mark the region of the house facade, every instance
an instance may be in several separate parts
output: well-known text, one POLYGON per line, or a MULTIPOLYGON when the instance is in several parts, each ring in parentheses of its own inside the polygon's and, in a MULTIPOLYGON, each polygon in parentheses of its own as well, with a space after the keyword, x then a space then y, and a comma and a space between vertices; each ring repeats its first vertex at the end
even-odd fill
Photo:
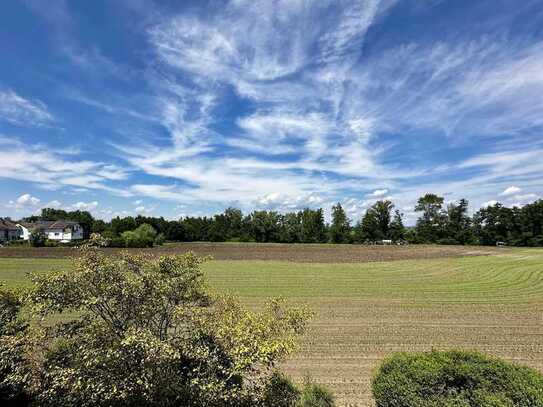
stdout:
POLYGON ((0 243, 20 239, 20 230, 17 225, 9 220, 0 218, 0 243))
POLYGON ((18 223, 17 226, 20 230, 20 235, 23 240, 29 240, 31 233, 43 233, 47 239, 64 242, 69 242, 75 240, 79 240, 83 239, 83 228, 76 222, 59 220, 57 221, 41 221, 29 223, 25 222, 18 223))

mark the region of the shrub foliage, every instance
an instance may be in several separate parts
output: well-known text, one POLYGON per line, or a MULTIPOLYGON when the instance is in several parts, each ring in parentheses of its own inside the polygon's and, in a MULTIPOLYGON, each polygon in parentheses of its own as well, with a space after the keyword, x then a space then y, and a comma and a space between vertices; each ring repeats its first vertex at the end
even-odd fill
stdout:
POLYGON ((440 352, 435 351, 427 353, 396 354, 384 362, 373 381, 373 393, 378 407, 543 407, 543 375, 529 368, 507 363, 498 359, 475 352, 455 351, 440 352))

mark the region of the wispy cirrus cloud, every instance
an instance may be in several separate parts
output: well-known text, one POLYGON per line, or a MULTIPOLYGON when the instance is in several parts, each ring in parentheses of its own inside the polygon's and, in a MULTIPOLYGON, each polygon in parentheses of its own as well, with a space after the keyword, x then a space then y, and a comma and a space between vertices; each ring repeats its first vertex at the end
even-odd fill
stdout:
POLYGON ((502 192, 499 194, 502 196, 506 196, 513 195, 520 192, 522 189, 516 186, 511 186, 507 188, 502 192))
POLYGON ((74 187, 101 190, 124 196, 130 193, 123 189, 109 185, 109 181, 116 180, 124 180, 128 178, 129 172, 122 168, 112 164, 78 159, 68 152, 52 150, 41 145, 27 146, 20 142, 7 137, 0 137, 0 178, 31 182, 47 189, 57 189, 63 187, 74 187))
POLYGON ((29 127, 43 127, 52 125, 55 121, 54 117, 49 111, 47 107, 42 101, 35 99, 29 99, 25 98, 11 90, 0 91, 0 119, 18 126, 29 127))
POLYGON ((500 35, 467 40, 453 43, 441 42, 422 45, 415 43, 396 46, 370 59, 367 65, 359 66, 353 74, 356 84, 346 92, 344 102, 347 106, 347 115, 362 114, 373 119, 377 131, 405 131, 427 129, 436 130, 446 135, 461 137, 462 133, 475 131, 479 137, 501 134, 522 135, 524 131, 542 127, 543 102, 538 96, 543 89, 543 42, 523 42, 500 35))
POLYGON ((161 69, 168 73, 156 79, 157 96, 162 102, 162 123, 170 135, 170 147, 151 146, 141 149, 117 145, 131 164, 149 174, 180 180, 186 187, 185 194, 175 194, 170 187, 160 187, 160 193, 171 198, 205 197, 214 201, 249 200, 277 191, 298 196, 307 195, 318 187, 322 190, 323 178, 327 178, 326 190, 334 190, 334 176, 372 177, 379 173, 375 160, 378 148, 369 149, 367 132, 370 126, 361 118, 346 120, 338 118, 328 105, 326 89, 321 89, 306 73, 322 69, 324 65, 344 63, 346 56, 356 59, 365 35, 375 17, 390 6, 391 2, 372 1, 346 2, 334 8, 331 4, 298 2, 232 1, 221 12, 211 11, 203 17, 198 15, 178 16, 167 19, 148 30, 149 40, 162 64, 161 69), (234 88, 238 98, 254 101, 255 109, 234 118, 235 129, 217 132, 217 111, 228 87, 234 88), (312 24, 319 18, 326 18, 330 26, 312 24), (156 150, 156 154, 148 155, 149 149, 156 150))

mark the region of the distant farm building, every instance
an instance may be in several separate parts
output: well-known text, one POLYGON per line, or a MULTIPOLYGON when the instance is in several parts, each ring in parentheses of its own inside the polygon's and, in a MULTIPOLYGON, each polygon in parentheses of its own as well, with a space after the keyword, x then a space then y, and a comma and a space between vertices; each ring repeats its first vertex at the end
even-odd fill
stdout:
POLYGON ((83 239, 83 228, 76 222, 61 220, 56 221, 41 221, 29 223, 30 222, 23 222, 16 224, 20 229, 20 235, 23 240, 28 240, 31 233, 43 233, 47 239, 63 242, 69 242, 75 240, 79 240, 83 239))
POLYGON ((0 218, 0 242, 5 242, 19 239, 21 231, 16 224, 9 220, 0 218))

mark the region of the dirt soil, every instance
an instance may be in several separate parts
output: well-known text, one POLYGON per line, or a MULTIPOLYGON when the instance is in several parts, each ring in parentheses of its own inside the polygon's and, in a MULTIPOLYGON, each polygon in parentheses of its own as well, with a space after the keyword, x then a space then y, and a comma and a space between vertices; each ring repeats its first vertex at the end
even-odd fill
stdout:
MULTIPOLYGON (((272 244, 236 243, 174 243, 150 249, 127 249, 134 252, 149 253, 160 255, 181 253, 192 251, 201 256, 211 256, 217 260, 267 260, 312 263, 353 263, 416 259, 426 259, 448 257, 491 255, 502 253, 509 249, 503 248, 468 246, 449 246, 427 245, 393 246, 338 245, 316 244, 272 244)), ((49 248, 7 247, 0 249, 0 257, 27 258, 63 258, 72 256, 77 254, 77 249, 56 247, 49 248)), ((106 253, 115 254, 123 249, 101 249, 106 253)))

